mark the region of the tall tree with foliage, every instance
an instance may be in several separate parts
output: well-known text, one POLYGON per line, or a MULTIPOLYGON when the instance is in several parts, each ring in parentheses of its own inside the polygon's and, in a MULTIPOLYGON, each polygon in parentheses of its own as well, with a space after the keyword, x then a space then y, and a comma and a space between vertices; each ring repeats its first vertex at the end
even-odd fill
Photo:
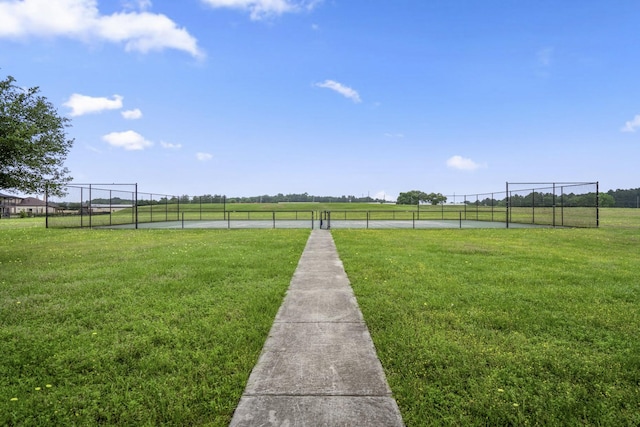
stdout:
POLYGON ((397 204, 417 205, 421 202, 428 203, 435 205, 446 202, 447 197, 439 193, 427 193, 417 190, 411 190, 411 191, 399 193, 396 203, 397 204))
POLYGON ((47 192, 52 195, 64 195, 64 185, 71 180, 69 172, 63 165, 72 146, 74 140, 67 137, 65 129, 70 126, 69 119, 58 116, 57 111, 47 99, 39 94, 39 87, 24 89, 16 85, 13 76, 0 81, 0 190, 14 190, 30 194, 47 192))
POLYGON ((427 197, 427 194, 421 191, 417 190, 411 190, 411 191, 399 193, 396 204, 417 205, 427 197))
POLYGON ((440 193, 430 193, 426 195, 426 197, 422 201, 427 202, 433 205, 438 205, 447 201, 447 197, 443 195, 440 193))

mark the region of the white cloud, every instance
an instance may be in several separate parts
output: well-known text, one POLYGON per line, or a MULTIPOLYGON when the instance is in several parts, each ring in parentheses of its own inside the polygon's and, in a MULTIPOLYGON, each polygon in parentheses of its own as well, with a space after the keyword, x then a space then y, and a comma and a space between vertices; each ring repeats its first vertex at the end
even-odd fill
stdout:
POLYGON ((122 111, 121 114, 124 119, 131 120, 136 120, 141 118, 143 114, 142 114, 141 110, 136 108, 137 109, 122 111))
POLYGON ((163 148, 168 149, 172 149, 177 150, 182 148, 182 145, 180 144, 174 144, 162 141, 161 140, 160 144, 163 148))
POLYGON ((143 150, 146 148, 153 146, 153 143, 147 140, 137 132, 129 130, 124 132, 113 132, 103 136, 102 139, 112 146, 123 148, 128 151, 139 150, 143 150))
POLYGON ((212 159, 213 157, 213 155, 208 153, 200 152, 199 151, 196 155, 198 161, 208 161, 212 159))
POLYGON ((360 103, 361 99, 357 91, 349 87, 335 81, 331 80, 325 80, 324 82, 315 84, 316 87, 325 88, 330 89, 352 100, 356 103, 360 103))
POLYGON ((390 138, 399 139, 404 138, 405 135, 401 133, 385 133, 384 136, 388 138, 390 138))
POLYGON ((98 113, 107 110, 119 109, 122 108, 122 103, 123 97, 119 95, 113 95, 112 99, 104 97, 93 97, 75 93, 62 105, 71 108, 70 116, 79 116, 91 113, 98 113))
POLYGON ((202 58, 203 54, 197 46, 197 42, 184 28, 177 28, 176 24, 164 15, 160 15, 144 12, 140 13, 121 13, 103 17, 97 22, 96 31, 100 38, 114 42, 124 42, 126 51, 138 51, 144 53, 151 51, 160 51, 166 48, 171 48, 188 52, 195 57, 202 58))
POLYGON ((0 1, 0 38, 24 38, 32 36, 47 37, 66 37, 87 42, 102 40, 124 44, 127 51, 138 51, 144 53, 151 51, 159 51, 169 48, 185 51, 195 57, 204 57, 197 45, 197 40, 165 15, 150 13, 143 10, 151 5, 150 1, 140 0, 137 4, 143 12, 122 12, 109 15, 101 15, 97 6, 97 0, 29 0, 11 1, 0 1))
POLYGON ((621 130, 623 132, 635 132, 639 127, 640 129, 640 115, 636 115, 632 120, 626 122, 624 126, 621 130))
POLYGON ((455 155, 447 160, 446 165, 452 169, 465 170, 472 171, 482 167, 486 167, 486 165, 479 164, 473 161, 472 159, 464 158, 458 155, 455 155))
POLYGON ((231 8, 249 11, 251 20, 259 20, 273 16, 281 15, 285 13, 296 12, 303 10, 311 10, 324 0, 200 0, 204 3, 214 8, 231 8))

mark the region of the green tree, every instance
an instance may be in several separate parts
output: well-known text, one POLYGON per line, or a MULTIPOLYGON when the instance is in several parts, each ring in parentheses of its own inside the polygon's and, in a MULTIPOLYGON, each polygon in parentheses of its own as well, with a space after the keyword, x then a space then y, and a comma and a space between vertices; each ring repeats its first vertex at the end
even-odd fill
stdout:
POLYGON ((411 191, 399 193, 396 203, 397 204, 414 205, 418 205, 420 201, 424 201, 428 195, 422 191, 416 190, 411 190, 411 191))
POLYGON ((613 197, 615 201, 615 207, 630 207, 637 208, 640 204, 640 188, 636 188, 634 189, 626 189, 609 190, 607 194, 613 197))
POLYGON ((441 203, 446 202, 447 198, 440 193, 427 193, 417 190, 411 190, 413 191, 403 192, 399 193, 396 203, 397 204, 418 205, 420 202, 429 203, 433 205, 437 205, 441 203))
POLYGON ((422 201, 430 203, 435 206, 436 205, 446 202, 447 198, 446 196, 445 196, 440 193, 430 193, 426 195, 426 196, 422 201))
POLYGON ((613 196, 609 194, 600 192, 602 193, 599 193, 599 206, 602 207, 615 207, 616 203, 616 202, 613 196))
POLYGON ((63 164, 73 144, 73 139, 68 139, 64 129, 70 126, 69 119, 58 116, 56 109, 46 98, 40 95, 38 87, 23 89, 14 84, 15 79, 9 75, 6 79, 0 81, 0 189, 15 190, 27 193, 43 193, 47 190, 49 194, 60 196, 64 195, 64 186, 72 179, 63 164))

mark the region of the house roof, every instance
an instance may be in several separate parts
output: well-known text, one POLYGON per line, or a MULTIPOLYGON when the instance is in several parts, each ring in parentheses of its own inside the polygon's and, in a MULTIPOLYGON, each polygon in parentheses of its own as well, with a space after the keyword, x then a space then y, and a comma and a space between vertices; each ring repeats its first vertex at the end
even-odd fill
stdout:
POLYGON ((31 197, 26 197, 28 198, 24 198, 21 202, 20 205, 31 206, 45 206, 46 202, 37 198, 31 197))
POLYGON ((21 197, 10 195, 0 192, 0 197, 4 198, 21 199, 22 199, 21 197))
POLYGON ((59 205, 57 203, 49 202, 48 204, 43 200, 41 200, 37 198, 31 197, 27 197, 22 200, 19 204, 21 206, 47 206, 50 208, 58 208, 59 205))

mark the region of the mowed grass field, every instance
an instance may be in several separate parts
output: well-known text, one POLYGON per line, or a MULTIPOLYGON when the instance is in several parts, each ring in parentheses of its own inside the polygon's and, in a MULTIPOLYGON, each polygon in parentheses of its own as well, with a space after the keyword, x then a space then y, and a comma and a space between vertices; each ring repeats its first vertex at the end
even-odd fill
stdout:
POLYGON ((0 221, 0 344, 0 425, 40 426, 45 425, 227 425, 258 357, 308 237, 309 230, 162 231, 124 230, 49 230, 42 228, 9 227, 9 223, 36 224, 31 220, 0 221))
MULTIPOLYGON (((602 209, 601 229, 487 230, 336 230, 332 232, 406 425, 639 425, 640 417, 640 217, 635 210, 602 209)), ((227 425, 265 340, 310 230, 46 230, 41 219, 0 220, 0 419, 1 425, 227 425)))
POLYGON ((611 222, 624 227, 606 226, 600 229, 469 230, 333 230, 333 236, 369 328, 393 392, 408 426, 439 425, 557 425, 640 426, 640 222, 637 213, 609 210, 611 222))

